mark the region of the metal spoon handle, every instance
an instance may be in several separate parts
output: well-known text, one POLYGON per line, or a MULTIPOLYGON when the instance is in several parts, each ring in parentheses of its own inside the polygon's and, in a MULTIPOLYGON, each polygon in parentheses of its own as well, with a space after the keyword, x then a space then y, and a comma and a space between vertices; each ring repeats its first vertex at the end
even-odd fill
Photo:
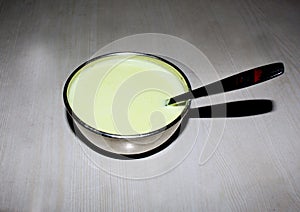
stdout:
POLYGON ((284 73, 284 66, 282 62, 278 62, 251 69, 229 77, 223 79, 201 87, 188 92, 177 96, 172 98, 168 101, 168 105, 187 100, 220 93, 227 92, 240 89, 254 85, 271 79, 275 77, 279 76, 284 73))

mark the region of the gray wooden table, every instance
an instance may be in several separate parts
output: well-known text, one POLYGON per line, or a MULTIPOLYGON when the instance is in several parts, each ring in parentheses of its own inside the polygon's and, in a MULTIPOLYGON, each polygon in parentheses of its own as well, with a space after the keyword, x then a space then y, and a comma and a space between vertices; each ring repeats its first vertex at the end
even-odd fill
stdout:
MULTIPOLYGON (((16 1, 0 0, 0 211, 300 211, 300 205, 300 109, 300 50, 300 2, 296 0, 280 1, 237 0, 211 1, 170 1, 123 1, 119 0, 105 1, 42 1, 30 0, 16 1), (150 157, 139 160, 125 161, 105 157, 90 149, 74 135, 66 119, 62 95, 63 84, 72 70, 106 45, 123 37, 145 32, 160 33, 175 36, 187 41, 202 51, 208 58, 221 78, 249 68, 275 61, 283 61, 287 71, 281 77, 261 85, 226 95, 226 100, 233 101, 244 99, 272 99, 276 105, 275 111, 264 115, 231 119, 190 119, 183 134, 164 150, 150 157), (204 148, 211 148, 210 153, 202 158, 204 148)), ((207 72, 207 81, 216 79, 207 72)), ((201 71, 194 70, 196 75, 205 77, 201 71)))

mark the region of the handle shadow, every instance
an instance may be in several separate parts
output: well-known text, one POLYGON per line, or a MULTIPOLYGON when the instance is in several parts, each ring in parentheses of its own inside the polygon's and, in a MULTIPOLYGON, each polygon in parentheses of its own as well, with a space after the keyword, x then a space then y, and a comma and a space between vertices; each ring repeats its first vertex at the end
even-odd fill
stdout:
POLYGON ((262 99, 259 99, 255 100, 245 100, 241 101, 231 102, 220 104, 195 108, 190 109, 189 113, 186 115, 190 118, 233 118, 251 116, 263 114, 271 112, 274 108, 274 104, 272 100, 262 99))

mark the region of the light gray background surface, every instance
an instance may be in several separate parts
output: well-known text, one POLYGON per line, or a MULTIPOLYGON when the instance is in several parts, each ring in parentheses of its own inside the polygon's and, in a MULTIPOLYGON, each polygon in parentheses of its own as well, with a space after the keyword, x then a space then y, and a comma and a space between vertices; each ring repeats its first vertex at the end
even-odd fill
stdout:
MULTIPOLYGON (((32 0, 16 1, 0 0, 0 211, 268 211, 300 211, 300 132, 299 128, 300 118, 300 74, 300 1, 294 0, 269 0, 179 1, 123 1, 119 0, 105 1, 38 1, 32 0), (75 137, 67 123, 62 98, 62 88, 65 80, 74 68, 89 58, 99 49, 109 43, 122 37, 144 32, 151 32, 169 34, 182 38, 202 50, 214 66, 221 78, 249 68, 275 61, 283 61, 286 68, 285 74, 279 78, 258 86, 230 94, 226 98, 230 100, 265 98, 274 100, 277 108, 271 113, 260 116, 226 120, 223 134, 219 136, 221 141, 215 153, 205 164, 198 161, 204 142, 199 135, 191 151, 176 166, 169 170, 172 161, 163 160, 165 154, 175 159, 177 156, 172 149, 181 142, 190 142, 194 137, 184 134, 161 153, 137 162, 119 161, 100 156, 88 148, 75 137), (131 172, 149 172, 158 167, 162 171, 154 178, 150 173, 147 179, 131 179, 131 172), (111 167, 115 174, 111 174, 111 167)), ((204 125, 208 120, 193 120, 187 126, 187 130, 196 131, 195 127, 204 125)))

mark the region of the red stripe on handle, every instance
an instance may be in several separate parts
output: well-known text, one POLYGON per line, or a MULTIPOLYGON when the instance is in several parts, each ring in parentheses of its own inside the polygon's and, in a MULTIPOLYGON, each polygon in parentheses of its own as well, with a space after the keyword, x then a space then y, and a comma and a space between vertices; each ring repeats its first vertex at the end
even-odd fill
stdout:
POLYGON ((254 83, 258 82, 258 80, 259 82, 262 74, 262 70, 260 69, 255 69, 254 72, 254 83))

